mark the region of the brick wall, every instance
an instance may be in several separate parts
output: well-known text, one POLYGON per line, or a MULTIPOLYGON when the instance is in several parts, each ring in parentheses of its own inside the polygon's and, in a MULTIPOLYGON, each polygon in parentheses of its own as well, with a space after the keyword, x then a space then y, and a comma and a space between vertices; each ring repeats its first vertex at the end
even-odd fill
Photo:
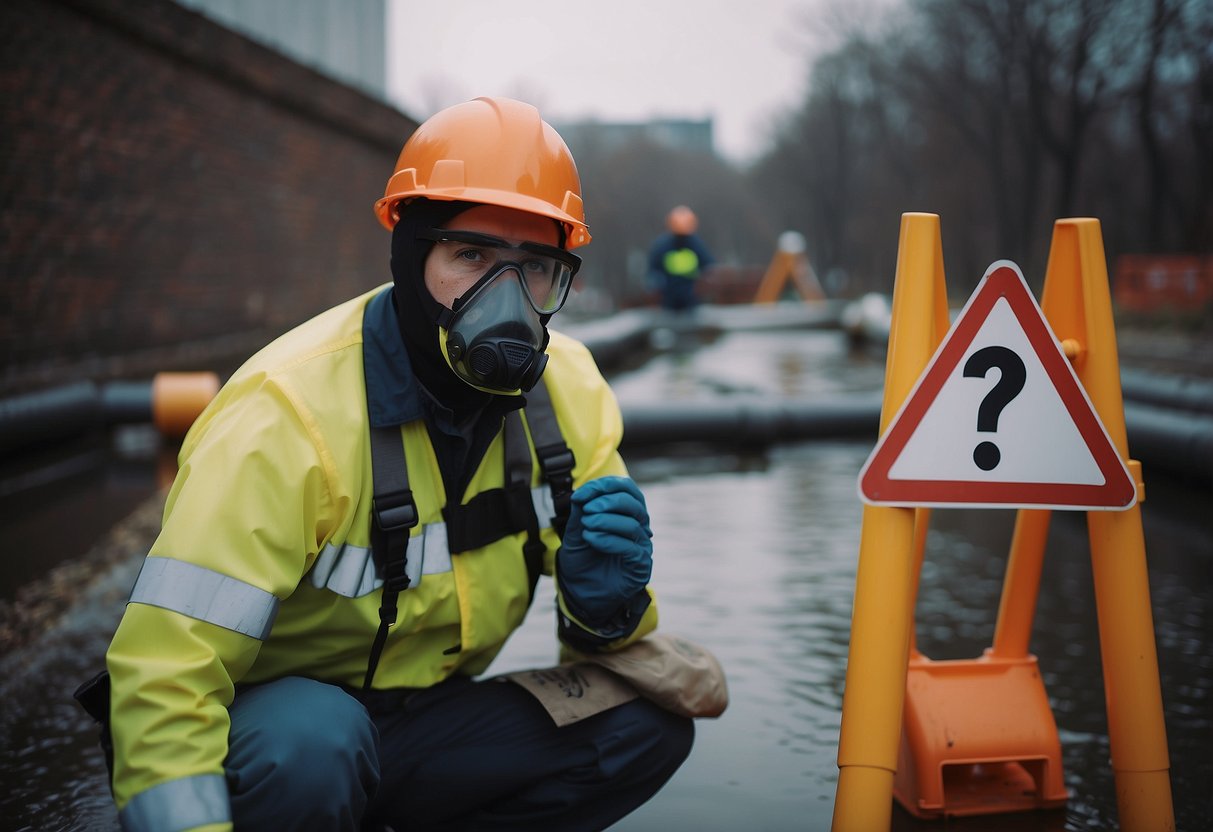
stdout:
POLYGON ((4 0, 0 13, 0 396, 73 380, 148 375, 160 369, 224 369, 288 327, 388 278, 389 237, 371 213, 401 146, 417 123, 391 108, 326 78, 167 0, 4 0))

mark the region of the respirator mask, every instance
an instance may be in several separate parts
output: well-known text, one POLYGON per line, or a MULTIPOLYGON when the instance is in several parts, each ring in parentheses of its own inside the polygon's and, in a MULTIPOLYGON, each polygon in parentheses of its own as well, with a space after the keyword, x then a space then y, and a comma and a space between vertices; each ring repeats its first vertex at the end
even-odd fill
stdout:
POLYGON ((440 347, 448 364, 458 377, 479 390, 497 394, 513 394, 529 391, 540 378, 548 358, 543 352, 548 342, 547 321, 565 302, 574 275, 580 267, 581 259, 560 247, 528 242, 514 244, 494 236, 474 232, 437 229, 418 231, 417 237, 435 243, 430 256, 439 256, 448 270, 476 279, 472 287, 453 301, 451 310, 444 310, 438 322, 440 347))

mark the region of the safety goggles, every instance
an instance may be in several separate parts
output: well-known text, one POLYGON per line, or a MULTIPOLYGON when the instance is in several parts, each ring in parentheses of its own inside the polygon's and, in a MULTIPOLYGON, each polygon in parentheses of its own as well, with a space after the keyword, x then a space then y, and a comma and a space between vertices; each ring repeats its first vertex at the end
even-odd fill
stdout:
POLYGON ((417 238, 434 242, 436 251, 448 269, 465 270, 469 279, 499 274, 506 268, 514 268, 522 277, 521 281, 533 309, 540 314, 552 314, 565 303, 573 277, 582 263, 579 257, 561 248, 532 242, 511 243, 501 238, 476 232, 441 229, 429 229, 417 232, 417 238))

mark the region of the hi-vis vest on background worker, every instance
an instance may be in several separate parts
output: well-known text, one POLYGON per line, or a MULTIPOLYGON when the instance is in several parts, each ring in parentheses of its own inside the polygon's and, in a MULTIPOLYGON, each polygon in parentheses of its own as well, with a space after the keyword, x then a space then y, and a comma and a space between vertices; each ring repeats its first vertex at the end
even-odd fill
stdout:
MULTIPOLYGON (((651 547, 643 500, 617 451, 623 428, 617 402, 584 346, 547 329, 580 263, 569 250, 588 242, 576 168, 562 140, 529 105, 502 99, 479 99, 442 111, 420 127, 405 146, 376 214, 393 233, 393 286, 383 286, 334 308, 272 342, 236 372, 193 426, 180 452, 180 471, 167 498, 162 532, 151 548, 106 657, 112 685, 113 789, 125 829, 229 828, 242 823, 237 800, 267 768, 244 761, 244 701, 275 694, 288 676, 339 687, 342 702, 363 702, 376 723, 381 760, 358 763, 368 786, 341 823, 273 815, 276 828, 356 828, 363 810, 397 828, 439 823, 427 797, 477 811, 522 818, 517 805, 533 788, 525 783, 476 809, 492 790, 470 772, 410 797, 393 797, 422 774, 392 775, 398 757, 420 743, 396 726, 405 704, 444 699, 412 692, 475 689, 490 697, 530 696, 506 681, 450 687, 453 681, 483 673, 526 614, 538 572, 557 576, 557 629, 563 644, 585 653, 620 649, 655 630, 658 614, 648 582, 651 547), (436 299, 430 272, 435 262, 474 273, 449 306, 436 299), (536 224, 552 223, 552 242, 488 232, 536 224), (373 704, 387 691, 402 691, 390 709, 373 704), (400 776, 402 784, 374 784, 373 777, 400 776)), ((643 703, 664 716, 645 716, 634 740, 616 726, 609 729, 632 757, 664 760, 623 790, 625 807, 610 814, 556 767, 544 768, 543 788, 569 789, 568 805, 584 799, 586 829, 629 811, 657 790, 690 750, 690 723, 643 703)), ((610 711, 559 730, 545 717, 526 730, 588 737, 569 748, 594 745, 594 719, 609 719, 610 711)), ((535 720, 541 709, 493 704, 494 718, 535 720)), ((436 720, 443 729, 485 716, 469 712, 436 720)), ((317 735, 328 731, 329 712, 308 715, 317 735)), ((503 773, 527 757, 503 747, 503 773)), ((327 770, 328 760, 288 760, 281 763, 327 770)), ((305 705, 284 695, 269 715, 305 705)), ((548 829, 577 826, 554 815, 548 829)))
POLYGON ((660 292, 661 305, 666 310, 680 312, 691 310, 698 304, 695 283, 715 261, 704 241, 696 234, 699 219, 688 206, 678 205, 669 212, 666 219, 666 231, 653 241, 648 254, 648 275, 650 284, 660 292))

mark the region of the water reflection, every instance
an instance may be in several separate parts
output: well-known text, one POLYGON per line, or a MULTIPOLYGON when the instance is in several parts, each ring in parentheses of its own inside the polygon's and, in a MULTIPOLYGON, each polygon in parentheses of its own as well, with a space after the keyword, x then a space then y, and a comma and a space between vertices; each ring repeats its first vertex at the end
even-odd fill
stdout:
MULTIPOLYGON (((93 582, 71 599, 61 599, 60 615, 46 618, 41 636, 6 653, 0 661, 0 698, 6 705, 0 712, 0 742, 7 752, 0 768, 5 787, 0 797, 0 825, 7 829, 113 830, 118 828, 93 724, 70 697, 76 685, 100 669, 102 657, 138 570, 140 555, 159 526, 160 506, 157 498, 147 501, 108 534, 89 552, 93 582)), ((154 482, 155 471, 149 468, 149 482, 154 482)))
MULTIPOLYGON (((861 517, 855 482, 870 442, 819 442, 776 447, 755 455, 669 453, 628 459, 633 475, 642 482, 655 523, 655 575, 664 629, 692 637, 715 650, 728 674, 732 704, 722 718, 698 723, 698 739, 690 760, 658 797, 616 828, 630 832, 684 830, 828 830, 837 779, 836 755, 861 517)), ((98 583, 39 640, 0 659, 0 739, 8 754, 0 766, 5 786, 0 812, 8 829, 117 829, 91 725, 68 698, 72 686, 95 670, 137 566, 137 542, 151 540, 160 510, 153 499, 113 531, 97 556, 98 583)), ((1150 479, 1150 496, 1143 509, 1178 829, 1211 828, 1208 782, 1213 782, 1212 657, 1208 629, 1213 616, 1213 526, 1207 508, 1208 494, 1194 495, 1150 479)), ((1070 800, 1064 811, 949 821, 948 830, 1025 832, 1116 828, 1116 816, 1086 529, 1081 514, 1056 513, 1053 517, 1032 642, 1060 731, 1070 800)), ((614 381, 622 400, 712 397, 736 390, 800 397, 877 389, 882 371, 877 361, 849 354, 836 334, 816 332, 729 334, 693 352, 671 352, 614 381)), ((936 659, 975 657, 991 640, 1014 518, 1013 511, 934 511, 919 599, 916 639, 923 652, 936 659)), ((556 653, 551 582, 543 581, 530 616, 492 669, 497 672, 551 663, 556 653)), ((939 829, 895 809, 894 830, 939 829)))

